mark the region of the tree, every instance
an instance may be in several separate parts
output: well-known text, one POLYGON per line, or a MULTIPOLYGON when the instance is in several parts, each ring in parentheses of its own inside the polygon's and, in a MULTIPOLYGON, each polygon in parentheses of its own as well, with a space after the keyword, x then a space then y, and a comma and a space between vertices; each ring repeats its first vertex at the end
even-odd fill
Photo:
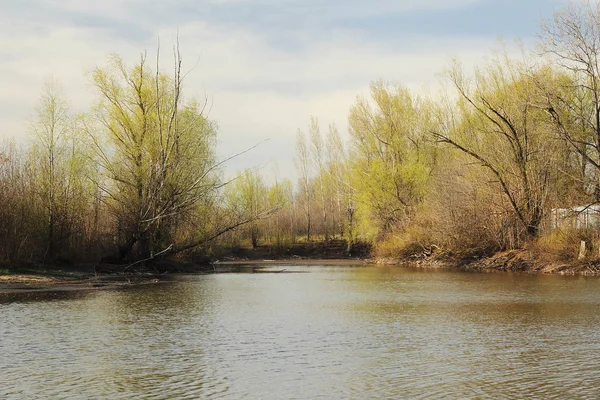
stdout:
POLYGON ((306 240, 310 242, 311 228, 311 209, 312 189, 310 179, 311 178, 310 171, 310 155, 307 146, 305 134, 301 130, 297 130, 296 143, 297 157, 294 158, 295 164, 300 176, 300 181, 301 191, 304 197, 304 201, 305 205, 304 209, 307 223, 306 228, 306 240))
POLYGON ((192 241, 181 245, 183 249, 193 247, 194 243, 190 236, 181 234, 181 221, 203 207, 217 192, 221 185, 216 174, 218 164, 214 154, 216 132, 214 124, 205 118, 202 105, 193 100, 185 100, 183 93, 183 77, 181 73, 181 57, 176 46, 174 75, 169 76, 158 71, 153 72, 147 64, 146 54, 142 54, 139 63, 129 69, 119 56, 111 56, 107 67, 94 69, 92 80, 100 96, 95 115, 100 124, 99 131, 88 125, 87 130, 93 140, 99 165, 107 179, 99 183, 106 202, 115 220, 119 249, 116 258, 145 259, 167 248, 177 250, 179 243, 174 242, 179 233, 192 241))
POLYGON ((540 82, 545 91, 546 97, 545 109, 552 119, 561 137, 580 158, 580 162, 584 189, 591 179, 595 202, 600 201, 600 66, 598 62, 600 55, 600 3, 587 1, 579 3, 571 3, 557 12, 552 21, 546 21, 542 27, 543 50, 559 65, 571 75, 572 79, 565 79, 560 86, 547 87, 546 82, 540 82))
POLYGON ((292 226, 293 223, 291 215, 289 215, 293 208, 293 185, 289 179, 285 179, 281 182, 276 179, 276 181, 273 186, 269 189, 268 196, 270 208, 278 210, 274 213, 275 223, 276 246, 282 246, 285 231, 289 233, 291 237, 293 235, 292 226), (286 221, 288 225, 287 230, 285 226, 286 221))
POLYGON ((328 191, 329 187, 326 183, 327 178, 327 172, 325 164, 325 148, 320 130, 319 122, 317 118, 311 117, 309 128, 310 144, 310 152, 316 174, 315 184, 317 183, 318 192, 320 196, 320 205, 322 221, 322 227, 326 243, 329 239, 329 226, 327 204, 330 194, 328 191))
POLYGON ((68 102, 65 98, 60 85, 50 78, 45 84, 36 112, 36 117, 31 126, 35 139, 31 152, 32 162, 36 172, 36 181, 44 214, 46 237, 46 254, 43 258, 53 262, 56 254, 58 243, 67 228, 67 203, 72 200, 67 192, 70 183, 73 179, 70 173, 69 165, 76 156, 74 151, 69 151, 69 143, 73 133, 73 125, 68 102))
MULTIPOLYGON (((31 236, 39 233, 39 224, 33 224, 40 220, 47 221, 43 214, 38 213, 35 203, 36 196, 34 192, 32 183, 27 172, 27 161, 23 152, 16 145, 13 139, 2 143, 0 150, 0 205, 1 203, 0 213, 0 261, 7 262, 20 262, 26 250, 30 254, 37 244, 31 236)), ((43 241, 46 242, 47 235, 44 235, 43 241)))
POLYGON ((352 183, 358 194, 357 201, 367 220, 375 222, 377 233, 381 236, 409 223, 417 206, 422 200, 430 173, 430 147, 427 143, 429 118, 428 105, 420 99, 415 97, 405 88, 389 86, 380 81, 371 84, 371 93, 372 103, 360 97, 355 105, 351 108, 349 117, 350 133, 353 140, 353 163, 354 177, 352 183))
POLYGON ((238 220, 249 221, 245 228, 250 239, 252 247, 255 248, 259 245, 259 240, 262 233, 259 222, 266 210, 270 210, 268 198, 268 190, 261 177, 256 171, 246 170, 243 174, 239 174, 239 176, 227 190, 227 195, 229 208, 239 214, 238 220))
MULTIPOLYGON (((443 131, 435 130, 434 135, 440 142, 448 144, 471 158, 489 173, 484 179, 491 179, 508 202, 510 213, 522 229, 516 236, 530 238, 537 236, 546 208, 549 191, 555 175, 554 166, 556 153, 555 142, 551 140, 551 126, 543 108, 539 108, 541 94, 536 85, 537 81, 552 78, 551 71, 543 68, 532 72, 523 64, 512 61, 505 56, 476 71, 472 84, 465 76, 459 64, 454 64, 448 75, 459 97, 457 105, 457 115, 443 117, 455 122, 450 124, 439 121, 443 131)), ((510 230, 512 226, 510 220, 505 229, 510 230)))

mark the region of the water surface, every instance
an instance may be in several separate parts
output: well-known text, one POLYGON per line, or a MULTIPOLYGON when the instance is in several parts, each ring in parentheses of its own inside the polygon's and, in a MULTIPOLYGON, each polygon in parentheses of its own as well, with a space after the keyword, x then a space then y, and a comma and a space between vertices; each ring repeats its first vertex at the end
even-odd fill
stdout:
POLYGON ((127 399, 214 398, 237 399, 430 398, 596 398, 600 392, 600 281, 596 278, 420 271, 388 267, 286 267, 271 268, 306 273, 248 274, 228 274, 178 277, 175 281, 121 290, 81 292, 45 296, 41 299, 0 300, 0 398, 114 398, 127 399))

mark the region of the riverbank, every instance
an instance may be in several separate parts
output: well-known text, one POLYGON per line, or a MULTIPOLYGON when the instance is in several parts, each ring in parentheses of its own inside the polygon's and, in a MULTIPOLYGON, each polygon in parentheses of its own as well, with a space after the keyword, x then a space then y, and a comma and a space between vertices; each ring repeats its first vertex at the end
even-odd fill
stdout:
POLYGON ((331 259, 294 257, 283 259, 238 258, 226 257, 208 264, 201 264, 171 260, 165 260, 144 269, 126 270, 126 266, 109 264, 74 266, 64 269, 50 267, 1 269, 0 278, 0 295, 30 292, 56 292, 123 288, 133 285, 154 284, 166 281, 171 276, 179 274, 224 273, 240 272, 251 273, 286 273, 286 266, 334 266, 395 265, 405 267, 427 269, 449 269, 478 272, 511 272, 541 274, 600 276, 600 261, 581 261, 561 262, 546 260, 533 252, 526 250, 512 250, 499 253, 487 258, 453 258, 446 255, 433 255, 428 257, 399 259, 387 258, 345 258, 331 259), (268 269, 275 266, 281 267, 277 269, 268 269))
POLYGON ((107 264, 97 265, 88 265, 69 267, 68 270, 53 268, 49 266, 42 268, 4 268, 0 274, 0 295, 13 295, 19 293, 32 293, 111 289, 123 288, 134 285, 155 284, 171 280, 173 276, 184 274, 204 274, 242 272, 247 273, 282 273, 287 272, 285 266, 356 266, 365 265, 365 261, 360 259, 308 259, 296 257, 288 259, 273 260, 267 259, 229 259, 208 264, 199 264, 169 260, 158 263, 148 268, 131 271, 124 271, 125 266, 107 264), (275 270, 267 268, 274 266, 282 267, 275 270))
POLYGON ((362 263, 362 258, 368 257, 372 246, 365 242, 356 242, 350 247, 345 240, 333 239, 327 241, 300 242, 283 246, 274 246, 264 245, 253 248, 243 247, 225 247, 216 249, 210 258, 203 254, 189 256, 191 261, 172 259, 149 260, 144 263, 122 264, 99 263, 46 265, 0 265, 0 293, 32 291, 91 290, 102 288, 115 288, 135 284, 158 283, 165 279, 166 274, 191 274, 236 272, 241 269, 248 273, 247 265, 261 265, 249 272, 264 272, 259 268, 275 265, 283 266, 282 270, 288 265, 324 265, 328 266, 355 265, 362 263))
POLYGON ((538 274, 574 275, 593 276, 600 276, 600 260, 590 260, 562 261, 543 256, 531 250, 523 249, 519 250, 511 250, 497 253, 489 257, 475 258, 455 258, 444 254, 418 258, 394 259, 388 258, 374 259, 369 262, 380 265, 401 265, 416 268, 437 268, 454 269, 477 272, 512 272, 538 274))
POLYGON ((128 275, 122 274, 116 275, 99 275, 88 271, 68 272, 61 270, 45 269, 33 270, 29 269, 15 268, 13 271, 4 269, 2 274, 0 274, 0 296, 10 296, 22 293, 42 293, 53 292, 84 291, 106 289, 115 289, 123 287, 160 282, 158 277, 150 274, 138 275, 128 275))

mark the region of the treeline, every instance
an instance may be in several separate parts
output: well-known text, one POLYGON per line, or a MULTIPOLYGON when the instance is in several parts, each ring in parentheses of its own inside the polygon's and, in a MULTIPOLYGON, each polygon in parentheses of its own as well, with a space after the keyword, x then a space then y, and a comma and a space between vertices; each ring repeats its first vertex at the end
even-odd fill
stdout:
POLYGON ((19 147, 11 141, 3 143, 0 154, 0 262, 14 263, 29 262, 38 263, 101 261, 120 263, 152 259, 158 255, 170 255, 193 251, 228 230, 247 221, 238 219, 235 213, 222 205, 222 181, 220 165, 215 155, 216 126, 204 116, 204 104, 184 95, 181 60, 177 50, 173 75, 153 71, 145 54, 138 63, 129 67, 117 56, 110 57, 106 66, 95 69, 89 76, 97 97, 89 112, 75 116, 59 84, 50 80, 45 86, 31 124, 32 145, 19 147))
MULTIPOLYGON (((273 253, 279 255, 292 245, 299 245, 314 242, 328 243, 332 240, 345 241, 350 247, 358 239, 369 239, 365 234, 358 236, 358 229, 354 221, 354 202, 352 190, 348 183, 350 176, 343 142, 337 129, 332 124, 327 132, 323 134, 316 119, 312 118, 308 138, 302 131, 298 131, 297 144, 298 154, 295 161, 300 177, 296 186, 288 179, 275 179, 270 183, 255 169, 249 169, 243 172, 224 189, 224 202, 227 209, 238 210, 238 219, 251 221, 249 223, 229 232, 221 237, 218 242, 222 246, 232 249, 247 247, 269 247, 273 253), (264 218, 252 218, 262 213, 264 218)), ((351 248, 347 248, 347 253, 351 253, 351 248)))
POLYGON ((549 226, 550 210, 600 203, 600 5, 590 3, 570 4, 544 24, 536 50, 516 60, 501 52, 470 74, 456 61, 445 70, 446 92, 434 97, 419 96, 402 87, 379 81, 372 84, 370 98, 358 98, 348 113, 349 140, 345 142, 334 124, 324 129, 316 118, 311 118, 307 130, 298 130, 296 144, 297 183, 286 179, 267 180, 251 168, 232 180, 225 180, 215 153, 216 125, 204 116, 204 104, 184 95, 180 56, 176 50, 174 73, 168 75, 152 69, 146 55, 131 67, 115 56, 90 74, 97 98, 88 112, 75 116, 58 84, 50 82, 45 87, 31 125, 33 144, 22 148, 6 141, 0 150, 0 262, 106 261, 131 263, 163 255, 206 254, 218 248, 269 246, 280 249, 299 242, 346 240, 349 254, 357 240, 372 242, 380 256, 396 256, 444 251, 457 256, 486 255, 500 250, 536 246, 542 250, 568 256, 576 254, 580 238, 598 247, 596 231, 562 232, 549 226))
MULTIPOLYGON (((289 182, 274 185, 272 197, 284 186, 281 211, 247 230, 230 234, 232 242, 251 236, 253 244, 262 230, 268 243, 273 242, 272 233, 294 240, 302 235, 305 240, 343 237, 351 242, 358 238, 373 241, 380 256, 398 256, 443 251, 456 256, 480 256, 507 249, 531 247, 566 258, 577 256, 580 240, 586 240, 598 249, 597 230, 553 230, 549 218, 552 209, 591 205, 600 201, 600 11, 599 4, 587 2, 566 6, 542 25, 540 41, 532 52, 524 51, 519 60, 500 52, 469 74, 459 62, 452 62, 444 72, 446 92, 434 97, 419 96, 402 87, 379 81, 372 84, 370 98, 358 98, 348 115, 349 143, 342 143, 336 127, 331 125, 324 133, 315 117, 310 120, 307 133, 298 130, 296 163, 299 179, 293 191, 289 182)), ((250 174, 243 179, 260 187, 261 177, 250 174)), ((261 196, 267 198, 268 190, 264 188, 261 196)))

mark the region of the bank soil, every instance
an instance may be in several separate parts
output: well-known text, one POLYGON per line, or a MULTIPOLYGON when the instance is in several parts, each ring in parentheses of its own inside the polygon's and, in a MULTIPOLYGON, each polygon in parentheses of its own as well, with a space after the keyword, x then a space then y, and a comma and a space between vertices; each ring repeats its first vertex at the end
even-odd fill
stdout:
POLYGON ((129 268, 125 265, 103 264, 88 266, 71 267, 67 271, 50 266, 43 268, 4 268, 0 274, 0 296, 21 293, 57 292, 81 290, 116 289, 133 285, 154 284, 173 280, 179 274, 205 274, 238 272, 249 273, 286 273, 288 267, 297 266, 351 266, 364 265, 364 261, 355 258, 337 259, 308 259, 296 256, 286 259, 255 259, 227 257, 223 260, 216 260, 210 263, 201 263, 183 262, 175 260, 163 260, 134 268, 129 268))
POLYGON ((455 258, 444 255, 435 255, 428 257, 416 259, 393 260, 376 260, 376 263, 382 263, 386 264, 395 263, 417 268, 441 268, 458 269, 468 271, 488 272, 495 271, 531 273, 571 275, 588 275, 593 276, 600 275, 600 260, 560 261, 549 259, 535 252, 528 250, 512 250, 497 253, 490 257, 476 258, 455 258))
POLYGON ((246 250, 233 256, 229 255, 208 263, 197 263, 168 260, 128 269, 127 266, 106 264, 69 267, 65 270, 50 267, 43 269, 25 269, 21 268, 1 269, 0 278, 0 295, 31 292, 51 292, 116 288, 144 284, 153 284, 169 280, 169 276, 175 274, 224 273, 232 272, 277 273, 286 272, 286 266, 357 266, 367 264, 383 265, 381 264, 418 268, 442 268, 481 272, 500 271, 510 272, 600 276, 600 260, 560 262, 553 260, 546 260, 537 253, 527 250, 514 250, 502 252, 486 258, 454 258, 447 255, 433 255, 428 257, 400 259, 364 259, 339 256, 341 252, 326 251, 328 255, 335 255, 339 258, 310 258, 306 256, 323 255, 323 249, 302 247, 300 252, 301 256, 287 252, 274 254, 264 248, 256 250, 246 250), (276 259, 266 258, 275 255, 276 259), (268 267, 278 266, 276 270, 268 267))
POLYGON ((65 269, 54 266, 47 266, 34 268, 28 267, 13 267, 0 269, 0 301, 3 295, 7 296, 12 294, 40 292, 57 292, 87 290, 93 290, 122 287, 134 284, 154 283, 159 281, 154 275, 149 273, 141 274, 100 274, 95 271, 95 266, 71 266, 65 269))

